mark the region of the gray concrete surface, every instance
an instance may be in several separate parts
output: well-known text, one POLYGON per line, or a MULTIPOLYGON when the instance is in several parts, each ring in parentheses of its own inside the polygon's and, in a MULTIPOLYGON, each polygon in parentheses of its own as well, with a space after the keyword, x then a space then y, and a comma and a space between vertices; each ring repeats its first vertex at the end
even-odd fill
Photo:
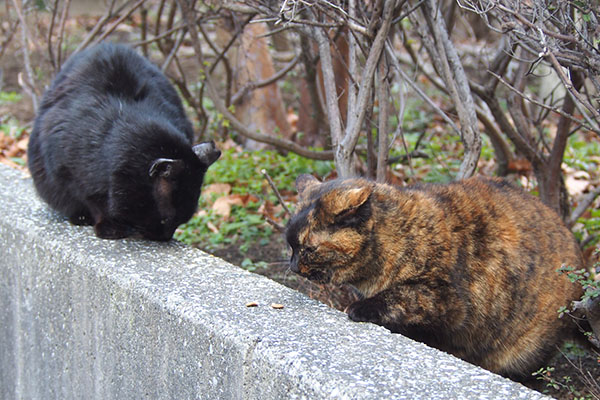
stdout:
POLYGON ((131 239, 115 241, 96 239, 91 227, 74 227, 37 200, 31 180, 21 173, 0 164, 0 368, 0 399, 17 399, 305 399, 536 399, 544 396, 460 360, 372 324, 351 323, 345 315, 263 277, 252 274, 212 256, 173 242, 159 243, 131 239), (285 305, 280 311, 269 307, 274 302, 285 305), (259 302, 258 308, 246 308, 248 301, 259 302))

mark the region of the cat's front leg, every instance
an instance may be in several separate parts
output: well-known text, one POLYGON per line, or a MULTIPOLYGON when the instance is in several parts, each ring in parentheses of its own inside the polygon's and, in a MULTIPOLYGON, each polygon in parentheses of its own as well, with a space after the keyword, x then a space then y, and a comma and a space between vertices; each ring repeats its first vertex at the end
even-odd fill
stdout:
POLYGON ((356 322, 369 322, 384 326, 383 320, 383 316, 387 314, 388 307, 384 299, 380 296, 372 297, 357 301, 348 306, 345 311, 348 315, 350 319, 356 322))
POLYGON ((465 319, 466 313, 465 302, 459 300, 455 290, 449 285, 442 282, 435 281, 424 283, 420 282, 398 285, 383 291, 369 298, 355 302, 346 309, 349 318, 358 322, 371 322, 385 327, 393 332, 421 338, 425 332, 435 332, 439 330, 451 330, 460 326, 465 319))

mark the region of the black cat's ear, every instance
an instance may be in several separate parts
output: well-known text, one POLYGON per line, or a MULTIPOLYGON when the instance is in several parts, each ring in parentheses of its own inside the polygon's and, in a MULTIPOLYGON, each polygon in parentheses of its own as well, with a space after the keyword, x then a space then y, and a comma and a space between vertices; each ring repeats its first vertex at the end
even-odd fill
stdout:
POLYGON ((176 160, 164 158, 159 158, 154 160, 148 172, 150 177, 153 178, 159 177, 168 179, 172 179, 176 177, 184 168, 184 164, 182 160, 176 160))
POLYGON ((322 196, 321 203, 324 209, 330 214, 334 216, 339 216, 347 214, 351 214, 355 211, 367 201, 373 190, 373 186, 371 185, 351 188, 346 188, 339 190, 333 190, 322 196))
POLYGON ((210 141, 208 142, 204 142, 196 145, 192 147, 192 149, 198 158, 204 163, 208 166, 212 165, 221 155, 221 151, 215 145, 214 141, 210 141))
POLYGON ((303 198, 305 193, 307 189, 316 185, 320 184, 319 180, 313 176, 309 174, 302 174, 297 177, 295 182, 297 191, 300 197, 303 198))

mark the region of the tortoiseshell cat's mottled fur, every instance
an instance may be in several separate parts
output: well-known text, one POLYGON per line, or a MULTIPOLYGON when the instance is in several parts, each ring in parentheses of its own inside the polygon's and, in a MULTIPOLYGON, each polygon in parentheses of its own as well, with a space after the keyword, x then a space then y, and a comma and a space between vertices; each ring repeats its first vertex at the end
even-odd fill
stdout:
POLYGON ((476 177, 445 185, 419 185, 401 188, 360 179, 337 180, 321 183, 309 174, 297 178, 299 201, 296 214, 288 222, 286 237, 292 249, 291 270, 316 282, 337 284, 348 283, 356 287, 365 298, 350 305, 346 310, 351 320, 372 322, 450 353, 494 372, 517 379, 523 379, 549 359, 564 340, 575 334, 574 323, 568 318, 558 318, 558 309, 581 297, 581 289, 556 271, 564 264, 579 269, 582 265, 582 256, 576 241, 557 214, 534 197, 500 179, 476 177))

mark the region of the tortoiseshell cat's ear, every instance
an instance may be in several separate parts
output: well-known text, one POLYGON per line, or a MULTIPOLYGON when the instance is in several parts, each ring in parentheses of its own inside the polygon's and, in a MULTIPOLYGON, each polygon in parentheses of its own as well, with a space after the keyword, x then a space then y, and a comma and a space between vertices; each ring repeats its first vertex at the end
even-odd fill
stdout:
POLYGON ((297 191, 299 195, 302 199, 306 198, 306 194, 310 191, 306 190, 322 183, 319 180, 313 176, 309 174, 302 174, 297 177, 296 181, 296 185, 297 191))
POLYGON ((325 211, 331 215, 336 216, 351 214, 358 209, 367 201, 373 190, 373 185, 366 185, 366 186, 347 188, 342 188, 337 190, 333 190, 323 196, 321 200, 321 204, 325 211))

